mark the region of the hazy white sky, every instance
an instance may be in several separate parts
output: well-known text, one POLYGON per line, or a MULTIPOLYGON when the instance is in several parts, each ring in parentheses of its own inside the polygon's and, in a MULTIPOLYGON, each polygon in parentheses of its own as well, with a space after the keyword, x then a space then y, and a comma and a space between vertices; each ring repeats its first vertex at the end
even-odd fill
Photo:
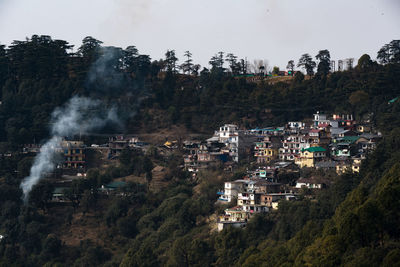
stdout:
POLYGON ((302 54, 309 53, 314 57, 321 49, 328 49, 331 53, 331 58, 336 60, 351 57, 357 58, 367 52, 374 59, 380 47, 394 39, 400 39, 400 0, 195 0, 32 0, 0 0, 0 43, 9 45, 13 40, 22 40, 34 34, 49 35, 56 39, 63 39, 79 47, 84 36, 92 36, 104 42, 104 45, 111 45, 125 48, 129 45, 136 45, 141 54, 149 54, 154 60, 163 57, 167 49, 175 49, 179 58, 183 59, 182 53, 189 49, 193 54, 195 62, 207 67, 209 59, 218 51, 231 52, 242 58, 246 57, 250 62, 254 59, 267 59, 270 66, 276 65, 285 68, 288 60, 293 59, 297 62, 302 54))

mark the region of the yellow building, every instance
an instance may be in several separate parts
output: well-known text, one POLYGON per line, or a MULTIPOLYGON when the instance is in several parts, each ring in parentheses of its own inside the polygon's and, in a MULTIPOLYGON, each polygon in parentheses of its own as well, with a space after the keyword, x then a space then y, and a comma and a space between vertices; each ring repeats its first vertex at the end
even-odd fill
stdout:
POLYGON ((66 168, 81 169, 85 168, 85 147, 82 141, 63 141, 61 144, 62 149, 64 157, 64 162, 63 167, 66 168))
POLYGON ((255 152, 255 156, 257 159, 257 163, 267 163, 273 160, 278 159, 279 155, 279 148, 267 148, 263 147, 265 148, 259 148, 258 151, 255 152))
POLYGON ((225 214, 220 216, 219 221, 223 222, 226 221, 232 222, 247 221, 248 218, 249 220, 249 215, 246 211, 245 212, 241 206, 236 206, 231 208, 225 209, 225 214))
POLYGON ((352 172, 352 166, 350 164, 346 163, 341 163, 343 164, 338 164, 336 167, 336 172, 339 176, 340 175, 346 172, 351 170, 352 172))
POLYGON ((316 162, 321 160, 326 157, 326 149, 325 149, 321 147, 311 147, 306 149, 302 149, 300 153, 300 157, 296 159, 295 163, 301 167, 299 168, 308 167, 314 167, 316 162))
POLYGON ((362 159, 360 158, 353 158, 351 162, 344 162, 336 166, 336 173, 340 175, 344 173, 349 171, 352 172, 360 172, 361 163, 362 159))
POLYGON ((354 158, 352 164, 352 171, 354 172, 358 172, 360 171, 361 163, 361 159, 359 158, 354 158))

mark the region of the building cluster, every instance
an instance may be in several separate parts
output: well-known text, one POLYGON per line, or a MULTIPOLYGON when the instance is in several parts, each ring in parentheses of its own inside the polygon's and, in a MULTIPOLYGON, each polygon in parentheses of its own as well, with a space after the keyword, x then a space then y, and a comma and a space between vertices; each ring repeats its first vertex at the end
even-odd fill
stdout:
POLYGON ((227 165, 245 160, 255 162, 263 166, 276 161, 296 163, 300 168, 307 167, 329 169, 333 169, 340 173, 348 169, 358 172, 361 160, 365 158, 366 154, 375 148, 377 141, 381 138, 380 134, 373 133, 371 127, 368 123, 361 124, 356 122, 351 115, 334 115, 329 118, 324 114, 317 112, 311 123, 299 122, 288 122, 285 127, 258 128, 249 130, 240 130, 236 125, 228 124, 223 126, 210 138, 204 141, 188 141, 184 143, 185 154, 184 159, 185 169, 194 173, 213 164, 222 164, 227 165))
POLYGON ((221 164, 228 166, 232 163, 237 163, 241 160, 246 159, 250 154, 254 143, 258 138, 245 130, 239 130, 238 126, 230 124, 227 124, 219 128, 219 130, 215 132, 213 136, 205 141, 201 142, 189 141, 191 142, 184 142, 183 149, 185 150, 184 161, 185 169, 195 173, 202 169, 209 167, 210 165, 221 164))
MULTIPOLYGON (((228 226, 239 227, 244 227, 253 214, 267 212, 271 209, 277 209, 279 201, 283 199, 288 200, 293 200, 297 196, 292 192, 286 192, 283 188, 285 187, 280 183, 267 181, 266 179, 254 177, 250 179, 242 179, 229 182, 225 182, 224 191, 222 192, 217 192, 221 195, 219 199, 221 201, 233 202, 236 201, 237 205, 231 208, 225 209, 225 213, 219 217, 218 226, 218 230, 222 230, 228 226)), ((263 177, 263 172, 259 172, 259 177, 263 177)))
POLYGON ((289 122, 283 129, 281 128, 273 132, 262 129, 258 129, 260 136, 260 140, 255 144, 254 151, 254 155, 258 163, 267 163, 274 160, 291 161, 298 165, 300 168, 307 167, 330 169, 335 169, 339 174, 347 169, 351 169, 356 172, 359 171, 360 163, 367 153, 374 149, 377 141, 382 137, 378 134, 371 133, 371 127, 367 124, 357 124, 351 115, 333 115, 330 119, 324 114, 317 112, 314 116, 312 123, 308 125, 303 122, 289 122))
MULTIPOLYGON (((330 116, 317 112, 309 122, 288 122, 284 127, 270 127, 250 129, 240 129, 237 125, 225 124, 216 131, 213 136, 203 141, 185 141, 182 145, 176 141, 168 141, 158 148, 169 151, 173 149, 182 148, 184 152, 184 168, 195 176, 200 170, 215 166, 231 171, 238 164, 243 162, 250 163, 246 174, 238 180, 225 182, 224 190, 220 190, 218 199, 219 203, 232 203, 235 207, 226 209, 224 214, 219 219, 218 228, 222 229, 228 225, 239 226, 244 226, 249 218, 254 214, 266 212, 277 208, 280 200, 294 200, 300 188, 319 189, 329 186, 330 181, 319 176, 301 177, 300 168, 311 168, 334 171, 340 174, 347 171, 359 172, 362 161, 370 151, 374 150, 381 135, 373 131, 369 123, 358 123, 354 120, 352 115, 335 115, 330 116)), ((107 144, 86 146, 83 141, 64 140, 56 149, 62 156, 58 168, 69 174, 77 176, 86 172, 88 153, 94 150, 101 151, 104 160, 111 160, 119 156, 124 149, 138 149, 146 151, 148 144, 140 141, 137 137, 126 135, 110 136, 107 144)), ((24 148, 24 153, 36 153, 40 152, 40 146, 31 145, 24 148)), ((102 191, 111 193, 116 185, 112 184, 103 187, 102 191)))
MULTIPOLYGON (((87 154, 92 150, 100 150, 106 154, 108 159, 116 158, 125 149, 146 149, 148 144, 144 142, 142 142, 136 137, 128 135, 115 135, 108 138, 108 143, 102 145, 92 144, 91 146, 87 146, 83 141, 71 140, 63 140, 58 147, 53 148, 61 157, 57 166, 58 169, 63 169, 66 173, 71 174, 83 173, 86 172, 87 166, 87 154)), ((41 146, 36 144, 26 144, 23 149, 23 153, 37 154, 41 151, 41 146)))
POLYGON ((117 135, 109 137, 108 145, 106 146, 109 150, 109 157, 119 156, 124 149, 141 149, 145 148, 148 144, 139 140, 138 137, 129 135, 117 135))
POLYGON ((223 126, 210 138, 202 142, 185 142, 184 148, 186 152, 184 156, 185 170, 195 173, 214 164, 222 164, 228 167, 244 160, 263 167, 248 173, 244 179, 226 183, 224 191, 219 192, 219 201, 226 202, 237 201, 237 206, 226 210, 219 222, 219 230, 228 224, 244 226, 253 213, 266 212, 277 206, 277 201, 286 198, 295 198, 295 193, 286 193, 288 188, 295 190, 304 187, 318 189, 328 186, 330 182, 320 177, 303 177, 297 176, 296 181, 285 181, 278 179, 278 174, 289 167, 293 168, 291 178, 296 177, 293 173, 297 173, 300 168, 311 168, 335 171, 339 174, 348 171, 358 172, 362 161, 371 150, 375 149, 377 141, 381 138, 380 133, 373 132, 370 123, 357 123, 351 115, 333 115, 329 117, 324 113, 316 112, 311 122, 289 122, 283 127, 272 127, 241 130, 235 125, 227 124, 223 126), (290 186, 285 182, 293 182, 290 186))

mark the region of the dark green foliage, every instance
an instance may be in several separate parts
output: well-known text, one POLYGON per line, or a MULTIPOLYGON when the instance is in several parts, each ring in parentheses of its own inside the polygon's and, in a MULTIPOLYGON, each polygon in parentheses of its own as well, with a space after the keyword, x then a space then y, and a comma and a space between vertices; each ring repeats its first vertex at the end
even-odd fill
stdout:
POLYGON ((366 69, 370 68, 374 64, 373 62, 368 54, 365 54, 361 56, 358 61, 357 68, 362 69, 366 69))
POLYGON ((152 169, 153 169, 153 164, 151 160, 148 156, 143 154, 141 150, 136 150, 124 149, 119 157, 119 160, 122 165, 122 168, 114 168, 114 173, 111 173, 112 178, 115 178, 129 175, 134 174, 138 176, 144 173, 150 178, 152 169))
POLYGON ((72 182, 72 186, 69 188, 64 190, 64 194, 71 202, 75 210, 79 205, 84 191, 84 183, 80 182, 82 181, 75 180, 72 182))
POLYGON ((54 259, 58 257, 60 253, 61 246, 61 242, 54 234, 50 234, 45 240, 43 246, 42 253, 41 257, 46 260, 54 259))
POLYGON ((325 76, 329 73, 330 69, 330 54, 328 50, 320 50, 318 54, 316 55, 316 59, 319 61, 317 69, 317 74, 320 75, 325 76))
POLYGON ((304 74, 298 71, 298 73, 297 71, 294 78, 294 82, 298 84, 302 82, 304 79, 304 74))
POLYGON ((212 251, 208 243, 200 239, 196 239, 195 236, 189 235, 177 239, 173 244, 167 264, 167 266, 211 266, 213 259, 211 251, 212 251))
MULTIPOLYGON (((396 222, 400 220, 399 203, 400 181, 399 172, 400 174, 399 155, 392 152, 400 148, 398 144, 388 147, 384 146, 391 138, 387 138, 369 158, 368 167, 361 172, 362 177, 351 177, 349 173, 341 177, 334 185, 329 193, 320 196, 320 201, 325 207, 305 220, 309 221, 303 228, 304 222, 299 222, 300 229, 295 236, 285 243, 285 248, 292 252, 292 256, 280 256, 282 249, 274 250, 276 244, 269 244, 265 247, 260 246, 246 260, 246 264, 254 264, 261 261, 268 261, 273 266, 277 264, 331 266, 343 265, 350 266, 378 266, 384 261, 392 262, 397 256, 396 251, 391 248, 398 245, 398 239, 400 235, 399 228, 396 222), (382 147, 386 147, 388 156, 383 158, 379 156, 382 147), (391 164, 391 168, 378 168, 382 165, 387 164, 391 164), (381 163, 374 163, 374 157, 381 158, 381 163), (274 257, 279 257, 279 261, 273 261, 274 257), (370 175, 376 176, 373 182, 370 175), (346 195, 353 187, 355 189, 346 195)), ((290 229, 292 223, 284 221, 284 217, 279 219, 272 233, 278 229, 284 229, 280 223, 290 229)), ((296 221, 307 213, 297 208, 291 211, 294 216, 290 217, 296 221)), ((285 205, 281 205, 278 214, 288 214, 285 210, 285 205)), ((310 209, 316 204, 311 203, 306 206, 310 209)), ((288 206, 301 205, 301 201, 288 206)))
POLYGON ((178 60, 178 59, 175 55, 175 50, 167 50, 166 54, 165 55, 166 59, 165 57, 166 71, 169 72, 176 72, 177 67, 176 64, 178 60))
POLYGON ((185 51, 184 56, 186 59, 182 65, 179 67, 181 68, 183 73, 191 74, 193 70, 193 66, 192 53, 189 52, 191 51, 185 51))
POLYGON ((119 230, 121 234, 122 235, 127 237, 132 238, 138 233, 138 230, 136 228, 136 222, 137 218, 135 218, 132 216, 129 216, 119 219, 117 225, 119 230))
POLYGON ((226 57, 225 61, 228 62, 230 70, 233 75, 237 75, 241 73, 244 74, 243 70, 241 66, 241 63, 237 61, 237 56, 232 53, 228 53, 226 56, 226 57))
POLYGON ((48 207, 48 205, 51 199, 52 199, 52 195, 54 190, 54 185, 51 183, 47 181, 43 181, 33 187, 32 190, 29 195, 29 202, 33 205, 45 211, 48 207))
POLYGON ((253 217, 249 222, 246 227, 244 233, 248 242, 248 245, 252 245, 255 246, 268 236, 274 225, 274 223, 268 216, 260 214, 258 214, 253 217))
POLYGON ((74 264, 74 266, 98 266, 103 263, 110 259, 111 255, 109 251, 105 250, 101 247, 98 245, 93 244, 90 240, 86 240, 81 242, 80 249, 80 253, 81 257, 76 260, 74 264))
POLYGON ((217 258, 216 263, 219 266, 229 266, 234 264, 239 258, 241 254, 246 248, 246 244, 244 235, 241 229, 233 228, 231 229, 223 230, 215 239, 215 254, 217 258))
POLYGON ((388 44, 386 44, 378 51, 377 56, 378 61, 383 64, 392 63, 400 63, 400 40, 393 40, 388 44))
POLYGON ((292 60, 288 61, 288 63, 286 68, 290 73, 292 77, 294 75, 294 71, 295 65, 294 60, 292 60))
POLYGON ((312 57, 308 54, 303 54, 299 60, 297 66, 297 67, 301 67, 305 69, 307 74, 307 75, 312 76, 314 73, 314 68, 316 67, 316 63, 312 60, 312 57))
MULTIPOLYGON (((54 266, 61 265, 84 266, 118 265, 127 266, 261 266, 339 266, 397 266, 399 261, 400 182, 400 101, 387 102, 400 95, 400 67, 398 63, 398 41, 393 41, 378 51, 378 59, 383 65, 373 62, 368 55, 362 56, 353 70, 328 74, 330 57, 328 50, 321 50, 317 57, 319 61, 316 77, 307 78, 299 71, 289 83, 270 84, 264 81, 253 83, 237 75, 246 73, 245 63, 232 54, 217 53, 210 61, 211 71, 204 68, 198 77, 199 67, 192 63, 190 51, 185 53, 184 75, 177 73, 177 59, 173 49, 167 52, 165 60, 151 62, 149 55, 140 55, 135 45, 125 49, 101 46, 102 42, 91 37, 85 38, 77 54, 70 54, 70 45, 63 41, 35 35, 25 41, 16 41, 9 47, 0 46, 0 197, 0 233, 5 237, 0 243, 0 264, 6 266, 54 266), (353 113, 358 119, 368 118, 384 135, 382 142, 364 161, 359 175, 348 173, 336 178, 330 188, 315 194, 313 200, 304 198, 293 202, 281 201, 278 210, 265 215, 254 216, 245 229, 227 229, 219 233, 211 232, 209 221, 213 223, 215 192, 223 186, 218 172, 199 174, 199 184, 190 181, 187 173, 181 170, 182 158, 179 153, 164 157, 153 148, 145 154, 135 150, 123 150, 117 164, 102 170, 94 169, 88 170, 87 179, 73 182, 69 190, 65 192, 75 209, 69 207, 64 211, 65 219, 52 217, 51 196, 53 189, 49 183, 40 183, 32 192, 29 206, 22 205, 19 183, 29 172, 33 157, 19 152, 25 143, 37 143, 48 137, 50 113, 76 94, 101 98, 108 107, 114 105, 121 108, 120 115, 128 114, 127 132, 150 131, 182 124, 194 132, 210 133, 223 123, 232 122, 248 128, 258 126, 279 126, 290 120, 300 120, 310 116, 315 110, 323 110, 328 113, 353 113), (153 160, 167 168, 166 179, 171 185, 154 194, 145 184, 131 183, 109 196, 99 195, 98 188, 114 179, 130 175, 145 177, 149 183, 152 179, 153 160), (60 228, 56 224, 63 220, 68 227, 84 222, 85 216, 96 218, 102 230, 103 244, 88 240, 74 247, 63 244, 57 232, 60 228), (88 73, 99 75, 99 79, 92 79, 88 73), (100 66, 108 67, 106 72, 102 72, 100 66), (225 60, 229 66, 229 72, 224 67, 225 60), (105 61, 104 55, 113 55, 105 61)), ((298 64, 311 76, 316 65, 306 53, 298 64)), ((114 133, 121 130, 109 125, 104 132, 114 133)), ((243 172, 237 172, 231 179, 241 178, 243 172)))
MULTIPOLYGON (((15 145, 38 142, 47 136, 49 118, 53 109, 67 101, 74 93, 95 96, 113 104, 117 103, 121 110, 120 114, 122 118, 134 108, 136 115, 135 120, 131 119, 127 129, 168 127, 172 124, 181 124, 194 131, 209 131, 228 121, 250 127, 283 124, 289 119, 298 120, 308 116, 314 111, 320 109, 333 112, 352 113, 362 116, 371 111, 378 115, 378 109, 382 110, 387 101, 398 96, 398 83, 399 67, 393 63, 383 66, 371 63, 367 60, 361 60, 360 67, 348 72, 336 73, 322 79, 329 69, 329 52, 322 49, 318 55, 320 63, 317 78, 303 82, 302 74, 298 71, 291 86, 283 83, 272 85, 265 83, 254 84, 230 75, 224 71, 223 53, 219 53, 211 60, 213 68, 211 72, 205 69, 201 73, 200 77, 178 75, 173 70, 159 75, 159 71, 164 68, 162 62, 150 62, 150 57, 139 54, 136 47, 130 46, 124 49, 113 47, 102 47, 101 42, 91 37, 86 37, 76 56, 68 54, 68 46, 45 37, 34 37, 26 41, 16 42, 13 46, 4 49, 6 59, 13 57, 12 67, 5 77, 2 86, 2 103, 0 110, 0 139, 15 145), (24 60, 48 62, 56 59, 49 56, 62 53, 63 67, 51 68, 50 75, 45 68, 35 68, 24 60), (361 105, 354 98, 348 106, 351 94, 357 91, 363 91, 367 96, 367 100, 361 105), (31 52, 27 58, 22 56, 25 50, 40 49, 47 51, 39 54, 31 52), (156 109, 163 115, 159 118, 152 115, 156 109), (101 55, 112 55, 104 59, 97 61, 101 55), (136 97, 141 92, 146 92, 146 97, 136 97), (138 98, 144 100, 139 108, 138 98), (24 68, 30 70, 22 72, 24 68)), ((167 52, 166 69, 175 69, 176 57, 172 50, 167 52)), ((311 57, 307 54, 299 65, 306 67, 307 73, 311 74, 314 67, 311 57)), ((227 59, 232 73, 238 73, 235 55, 229 54, 227 59)), ((106 131, 112 131, 112 127, 106 127, 106 131)))

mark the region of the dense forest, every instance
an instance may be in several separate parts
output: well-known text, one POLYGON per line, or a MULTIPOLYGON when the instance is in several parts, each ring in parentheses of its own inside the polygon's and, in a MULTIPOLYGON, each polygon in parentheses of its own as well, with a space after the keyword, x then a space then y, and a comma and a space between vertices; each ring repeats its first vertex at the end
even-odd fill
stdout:
MULTIPOLYGON (((316 57, 318 64, 307 54, 301 56, 298 65, 306 70, 307 75, 297 72, 292 79, 278 83, 264 78, 251 83, 246 76, 248 72, 245 62, 230 54, 218 53, 210 59, 210 69, 193 63, 189 50, 184 54, 184 61, 180 66, 174 50, 167 51, 164 59, 152 61, 149 56, 140 54, 135 46, 123 48, 102 46, 102 42, 87 36, 75 53, 66 41, 35 35, 24 41, 15 41, 8 47, 0 45, 0 236, 0 263, 4 266, 239 266, 339 266, 396 266, 400 261, 400 120, 400 101, 391 101, 400 95, 400 41, 395 40, 385 45, 377 53, 378 62, 372 61, 369 55, 363 55, 354 68, 339 72, 329 73, 329 50, 321 50, 316 57), (210 230, 210 218, 220 207, 215 205, 217 191, 226 180, 240 177, 243 165, 231 174, 215 169, 202 173, 195 181, 180 167, 182 158, 179 152, 163 157, 154 149, 146 153, 125 150, 114 167, 88 169, 86 180, 75 181, 67 193, 72 206, 54 207, 49 200, 54 189, 52 184, 45 181, 34 187, 27 204, 22 203, 20 181, 29 174, 33 157, 20 152, 24 144, 40 143, 50 136, 51 112, 76 95, 99 99, 105 107, 115 107, 122 123, 103 127, 101 133, 147 133, 174 126, 184 128, 187 132, 212 134, 213 129, 229 121, 244 127, 283 125, 286 121, 306 119, 315 111, 354 114, 357 119, 370 120, 385 137, 363 163, 360 173, 346 173, 337 177, 331 187, 318 193, 313 200, 303 197, 298 201, 280 203, 279 210, 252 218, 245 229, 228 229, 218 232, 210 230), (168 171, 168 187, 156 193, 145 183, 129 183, 120 195, 100 197, 97 190, 102 184, 127 175, 142 176, 151 181, 151 171, 154 165, 163 165, 168 171), (66 242, 69 233, 82 230, 80 225, 99 233, 93 238, 89 237, 74 246, 66 242)), ((294 68, 292 59, 287 68, 294 68)))

